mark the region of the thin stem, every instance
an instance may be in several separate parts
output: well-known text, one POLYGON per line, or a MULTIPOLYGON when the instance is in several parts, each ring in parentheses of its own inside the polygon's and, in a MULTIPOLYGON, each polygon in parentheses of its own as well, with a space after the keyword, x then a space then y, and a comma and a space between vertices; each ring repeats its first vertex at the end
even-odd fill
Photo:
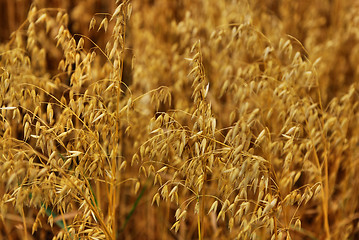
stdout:
MULTIPOLYGON (((199 240, 202 240, 201 224, 201 220, 200 213, 198 213, 197 216, 198 232, 198 234, 199 240)), ((197 202, 199 203, 199 195, 197 198, 197 202)))
POLYGON ((27 232, 27 228, 25 214, 23 209, 22 207, 21 212, 23 222, 24 232, 24 239, 26 240, 28 239, 27 232))
MULTIPOLYGON (((327 150, 328 144, 325 136, 324 135, 323 130, 324 122, 322 117, 320 123, 320 124, 322 136, 324 140, 324 191, 322 191, 323 203, 324 226, 326 235, 326 239, 331 239, 330 229, 329 224, 328 217, 329 187, 328 166, 328 160, 327 156, 328 152, 327 150)), ((321 95, 319 87, 319 83, 318 78, 316 78, 317 86, 318 86, 317 90, 319 106, 322 113, 323 112, 323 108, 321 99, 321 95)), ((319 159, 315 150, 315 149, 314 150, 316 159, 318 165, 320 168, 319 159)), ((313 149, 314 147, 315 148, 314 145, 313 143, 313 149)), ((322 179, 322 175, 321 173, 321 177, 322 179)))
MULTIPOLYGON (((113 202, 112 211, 112 224, 113 234, 114 240, 116 237, 116 209, 120 201, 121 187, 120 185, 116 186, 116 181, 121 181, 121 171, 117 172, 118 168, 116 167, 117 159, 117 155, 121 155, 122 149, 121 150, 122 139, 122 135, 120 132, 121 127, 120 124, 120 110, 119 112, 120 105, 121 87, 123 79, 124 57, 125 53, 125 49, 126 29, 127 7, 124 7, 123 14, 122 16, 124 20, 123 28, 121 29, 122 41, 121 43, 122 47, 119 58, 120 62, 119 77, 118 75, 117 88, 116 111, 116 125, 114 147, 114 154, 111 165, 113 178, 114 182, 111 184, 112 194, 112 204, 113 202), (116 178, 118 172, 118 180, 116 178), (118 195, 118 198, 115 197, 118 195)), ((122 162, 121 158, 119 158, 118 166, 120 166, 122 162)), ((123 4, 129 3, 126 0, 123 4)), ((120 212, 117 213, 120 215, 120 212)), ((120 210, 120 208, 117 209, 120 210)))

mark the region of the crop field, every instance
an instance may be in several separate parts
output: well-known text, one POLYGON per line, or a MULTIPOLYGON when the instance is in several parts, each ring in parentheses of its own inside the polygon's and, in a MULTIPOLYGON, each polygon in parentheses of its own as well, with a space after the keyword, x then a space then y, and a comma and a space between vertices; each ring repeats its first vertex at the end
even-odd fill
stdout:
POLYGON ((359 3, 350 0, 90 0, 0 0, 0 143, 0 239, 39 239, 178 240, 197 239, 300 240, 359 239, 359 3))

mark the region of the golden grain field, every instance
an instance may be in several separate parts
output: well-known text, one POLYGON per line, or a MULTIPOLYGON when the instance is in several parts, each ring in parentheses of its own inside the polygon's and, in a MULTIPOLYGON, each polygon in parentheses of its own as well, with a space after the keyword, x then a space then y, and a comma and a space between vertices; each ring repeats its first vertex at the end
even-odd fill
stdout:
POLYGON ((313 240, 359 239, 359 3, 351 0, 219 0, 75 0, 0 0, 0 20, 2 24, 0 35, 0 239, 110 239, 184 240, 188 239, 313 240))

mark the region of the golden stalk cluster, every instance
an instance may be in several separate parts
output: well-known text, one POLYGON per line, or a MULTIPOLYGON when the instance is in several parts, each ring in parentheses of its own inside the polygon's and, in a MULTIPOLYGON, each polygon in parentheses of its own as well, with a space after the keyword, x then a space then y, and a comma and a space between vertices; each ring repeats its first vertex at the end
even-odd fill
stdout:
POLYGON ((1 34, 0 57, 0 238, 13 239, 256 239, 284 240, 295 239, 355 239, 359 237, 359 192, 356 187, 359 183, 359 97, 358 93, 359 61, 359 5, 349 1, 306 1, 186 0, 174 1, 164 0, 70 1, 50 1, 34 0, 28 9, 18 7, 11 1, 3 1, 9 12, 1 17, 12 21, 4 32, 13 31, 9 39, 1 34), (26 16, 20 21, 14 16, 26 16))

